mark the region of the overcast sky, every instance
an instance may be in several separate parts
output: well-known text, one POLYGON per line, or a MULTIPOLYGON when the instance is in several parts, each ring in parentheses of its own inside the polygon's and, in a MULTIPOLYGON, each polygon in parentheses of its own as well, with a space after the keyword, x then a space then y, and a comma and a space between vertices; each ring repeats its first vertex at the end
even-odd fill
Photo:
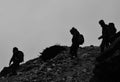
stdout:
POLYGON ((41 51, 45 48, 54 44, 58 44, 70 46, 71 44, 71 39, 72 37, 69 31, 73 26, 77 28, 81 34, 83 34, 85 38, 85 44, 82 46, 96 45, 100 45, 100 40, 99 42, 97 38, 101 35, 101 28, 98 23, 99 19, 104 19, 106 23, 113 22, 114 22, 117 29, 120 30, 120 2, 119 0, 0 0, 0 69, 4 67, 4 66, 8 66, 8 63, 12 55, 12 48, 16 46, 17 47, 24 52, 25 56, 25 61, 33 58, 38 56, 41 51))

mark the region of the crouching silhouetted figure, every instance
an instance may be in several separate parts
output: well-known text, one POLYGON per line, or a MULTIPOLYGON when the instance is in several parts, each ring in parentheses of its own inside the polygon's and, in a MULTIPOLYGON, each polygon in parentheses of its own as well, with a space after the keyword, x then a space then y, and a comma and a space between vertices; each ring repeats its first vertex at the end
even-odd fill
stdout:
POLYGON ((4 67, 2 71, 0 73, 0 77, 4 76, 4 77, 8 75, 8 74, 11 75, 16 75, 18 73, 16 72, 20 65, 20 63, 24 61, 24 54, 21 50, 20 52, 17 47, 14 47, 13 50, 13 55, 9 63, 9 67, 4 67))
POLYGON ((77 57, 77 51, 79 47, 80 44, 81 46, 84 42, 84 38, 83 35, 79 33, 77 29, 73 27, 70 31, 70 33, 71 33, 73 37, 72 38, 72 44, 70 48, 70 53, 73 59, 74 56, 77 57))

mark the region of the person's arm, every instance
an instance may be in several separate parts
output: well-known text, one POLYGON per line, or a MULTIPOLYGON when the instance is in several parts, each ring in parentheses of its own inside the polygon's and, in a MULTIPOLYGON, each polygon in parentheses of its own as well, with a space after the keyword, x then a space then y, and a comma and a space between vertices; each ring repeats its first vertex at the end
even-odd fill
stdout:
POLYGON ((14 55, 14 53, 11 59, 10 60, 9 65, 10 67, 12 60, 13 62, 14 55))
POLYGON ((102 34, 99 38, 98 36, 98 39, 102 39, 103 38, 102 34))
POLYGON ((9 67, 11 65, 12 59, 12 57, 9 63, 9 67))

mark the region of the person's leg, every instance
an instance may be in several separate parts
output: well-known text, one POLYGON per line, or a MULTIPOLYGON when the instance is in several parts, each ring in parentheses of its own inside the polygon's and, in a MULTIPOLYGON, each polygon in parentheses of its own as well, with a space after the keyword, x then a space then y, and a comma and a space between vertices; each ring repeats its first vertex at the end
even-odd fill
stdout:
POLYGON ((0 73, 0 77, 6 77, 8 73, 9 75, 10 72, 10 68, 8 67, 4 67, 0 73))
POLYGON ((100 46, 101 52, 104 52, 105 44, 105 40, 103 38, 101 45, 100 46))
POLYGON ((70 55, 72 59, 74 55, 74 45, 72 44, 70 48, 70 55))
POLYGON ((74 56, 77 57, 77 53, 79 46, 80 45, 77 45, 73 44, 70 49, 70 53, 73 58, 74 56))
POLYGON ((11 67, 11 71, 12 75, 17 75, 17 69, 19 68, 19 64, 20 63, 17 62, 13 63, 11 67))

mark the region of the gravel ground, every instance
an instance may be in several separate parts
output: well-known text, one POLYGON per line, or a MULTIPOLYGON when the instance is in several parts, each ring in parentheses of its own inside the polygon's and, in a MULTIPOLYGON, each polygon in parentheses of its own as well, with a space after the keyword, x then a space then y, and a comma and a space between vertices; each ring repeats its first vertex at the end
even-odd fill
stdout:
POLYGON ((22 64, 20 68, 17 73, 17 75, 13 76, 9 76, 5 78, 0 78, 0 82, 89 82, 90 78, 94 75, 93 74, 92 72, 95 66, 95 59, 99 54, 99 47, 91 46, 93 47, 88 46, 88 47, 79 48, 78 53, 78 58, 71 59, 69 56, 68 51, 58 54, 58 56, 51 60, 47 62, 43 63, 39 58, 39 57, 26 62, 27 63, 22 64))

